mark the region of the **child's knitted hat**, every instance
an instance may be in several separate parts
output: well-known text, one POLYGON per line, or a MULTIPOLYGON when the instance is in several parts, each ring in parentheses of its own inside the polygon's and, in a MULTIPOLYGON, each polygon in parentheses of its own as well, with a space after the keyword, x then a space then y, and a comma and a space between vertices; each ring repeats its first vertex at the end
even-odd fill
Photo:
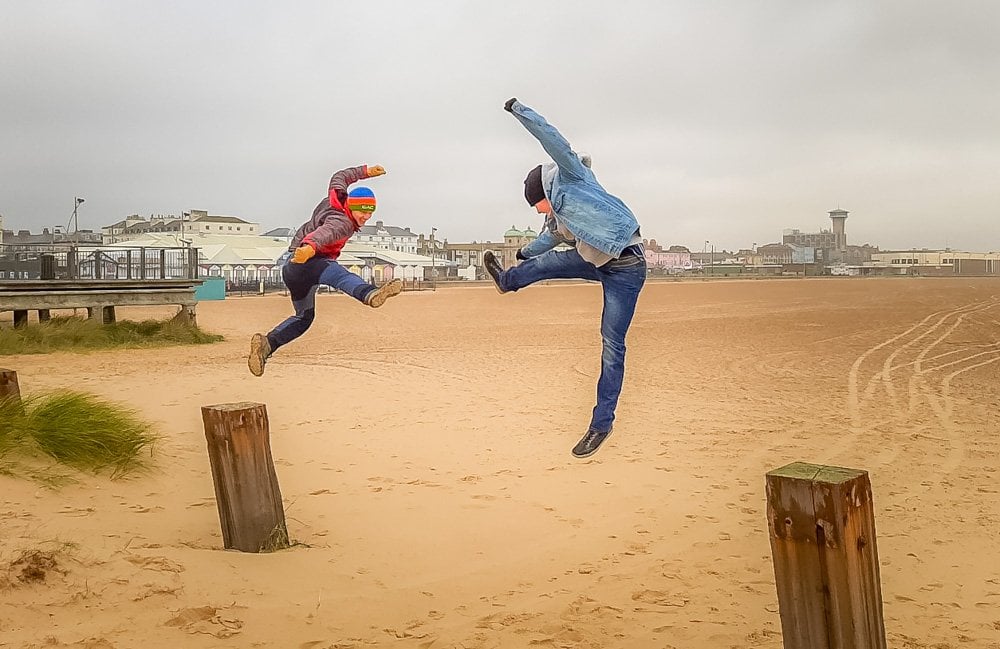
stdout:
POLYGON ((346 202, 346 206, 349 210, 354 211, 374 212, 376 208, 376 199, 373 191, 366 187, 356 187, 350 191, 346 202))

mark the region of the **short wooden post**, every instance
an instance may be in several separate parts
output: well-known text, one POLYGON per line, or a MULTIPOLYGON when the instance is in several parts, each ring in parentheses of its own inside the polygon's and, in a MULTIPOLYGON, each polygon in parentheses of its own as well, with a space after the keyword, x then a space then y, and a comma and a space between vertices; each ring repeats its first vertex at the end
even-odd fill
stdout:
POLYGON ((201 407, 225 548, 251 552, 266 552, 288 547, 288 537, 279 486, 273 464, 269 441, 269 425, 265 404, 242 402, 201 407))
POLYGON ((196 313, 196 307, 193 305, 180 305, 180 309, 172 319, 173 321, 193 326, 197 324, 196 313))
POLYGON ((11 398, 20 403, 21 398, 18 380, 16 371, 7 369, 0 368, 0 400, 11 398))
POLYGON ((871 486, 867 471, 802 463, 793 463, 766 474, 767 513, 784 645, 784 649, 885 649, 886 645, 871 486))

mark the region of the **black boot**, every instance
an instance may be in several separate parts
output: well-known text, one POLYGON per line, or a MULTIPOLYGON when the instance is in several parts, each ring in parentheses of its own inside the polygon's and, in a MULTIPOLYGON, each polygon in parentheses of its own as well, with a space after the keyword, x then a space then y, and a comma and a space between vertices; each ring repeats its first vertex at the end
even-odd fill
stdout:
POLYGON ((492 279, 498 292, 502 294, 506 292, 502 287, 500 281, 500 276, 504 269, 495 256, 493 252, 488 250, 484 252, 483 259, 485 268, 492 279))
POLYGON ((572 450, 573 457, 581 458, 585 458, 590 456, 597 452, 602 444, 610 435, 612 431, 600 432, 591 429, 584 435, 572 450))

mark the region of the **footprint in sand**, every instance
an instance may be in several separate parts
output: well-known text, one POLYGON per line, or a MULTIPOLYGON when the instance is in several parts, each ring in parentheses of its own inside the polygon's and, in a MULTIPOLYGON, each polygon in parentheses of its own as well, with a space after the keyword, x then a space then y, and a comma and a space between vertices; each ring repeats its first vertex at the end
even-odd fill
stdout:
POLYGON ((634 592, 632 596, 633 601, 667 607, 682 607, 686 606, 689 600, 685 598, 662 591, 648 589, 634 592))

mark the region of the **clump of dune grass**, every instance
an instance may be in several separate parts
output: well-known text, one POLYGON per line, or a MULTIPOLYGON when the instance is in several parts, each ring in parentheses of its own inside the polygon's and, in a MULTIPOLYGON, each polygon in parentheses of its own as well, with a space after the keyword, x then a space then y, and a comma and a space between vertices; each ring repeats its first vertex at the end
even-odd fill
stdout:
POLYGON ((222 336, 203 331, 196 325, 181 319, 130 321, 125 320, 105 325, 94 319, 85 319, 74 317, 57 317, 48 321, 18 328, 0 327, 0 355, 48 353, 63 350, 85 351, 98 349, 152 347, 174 345, 215 343, 224 340, 222 336))
POLYGON ((33 547, 10 553, 4 552, 0 557, 0 590, 47 581, 52 574, 65 575, 69 571, 64 565, 74 560, 78 547, 75 543, 50 540, 38 543, 33 547))
POLYGON ((151 425, 141 419, 130 409, 83 393, 63 391, 23 399, 19 402, 10 398, 0 400, 0 472, 11 474, 23 473, 44 481, 58 483, 62 476, 52 472, 19 472, 17 458, 42 456, 78 470, 96 472, 109 471, 112 477, 118 477, 148 469, 153 446, 158 438, 151 425))
POLYGON ((23 426, 24 410, 22 402, 19 398, 5 397, 0 399, 0 460, 23 444, 23 426))

